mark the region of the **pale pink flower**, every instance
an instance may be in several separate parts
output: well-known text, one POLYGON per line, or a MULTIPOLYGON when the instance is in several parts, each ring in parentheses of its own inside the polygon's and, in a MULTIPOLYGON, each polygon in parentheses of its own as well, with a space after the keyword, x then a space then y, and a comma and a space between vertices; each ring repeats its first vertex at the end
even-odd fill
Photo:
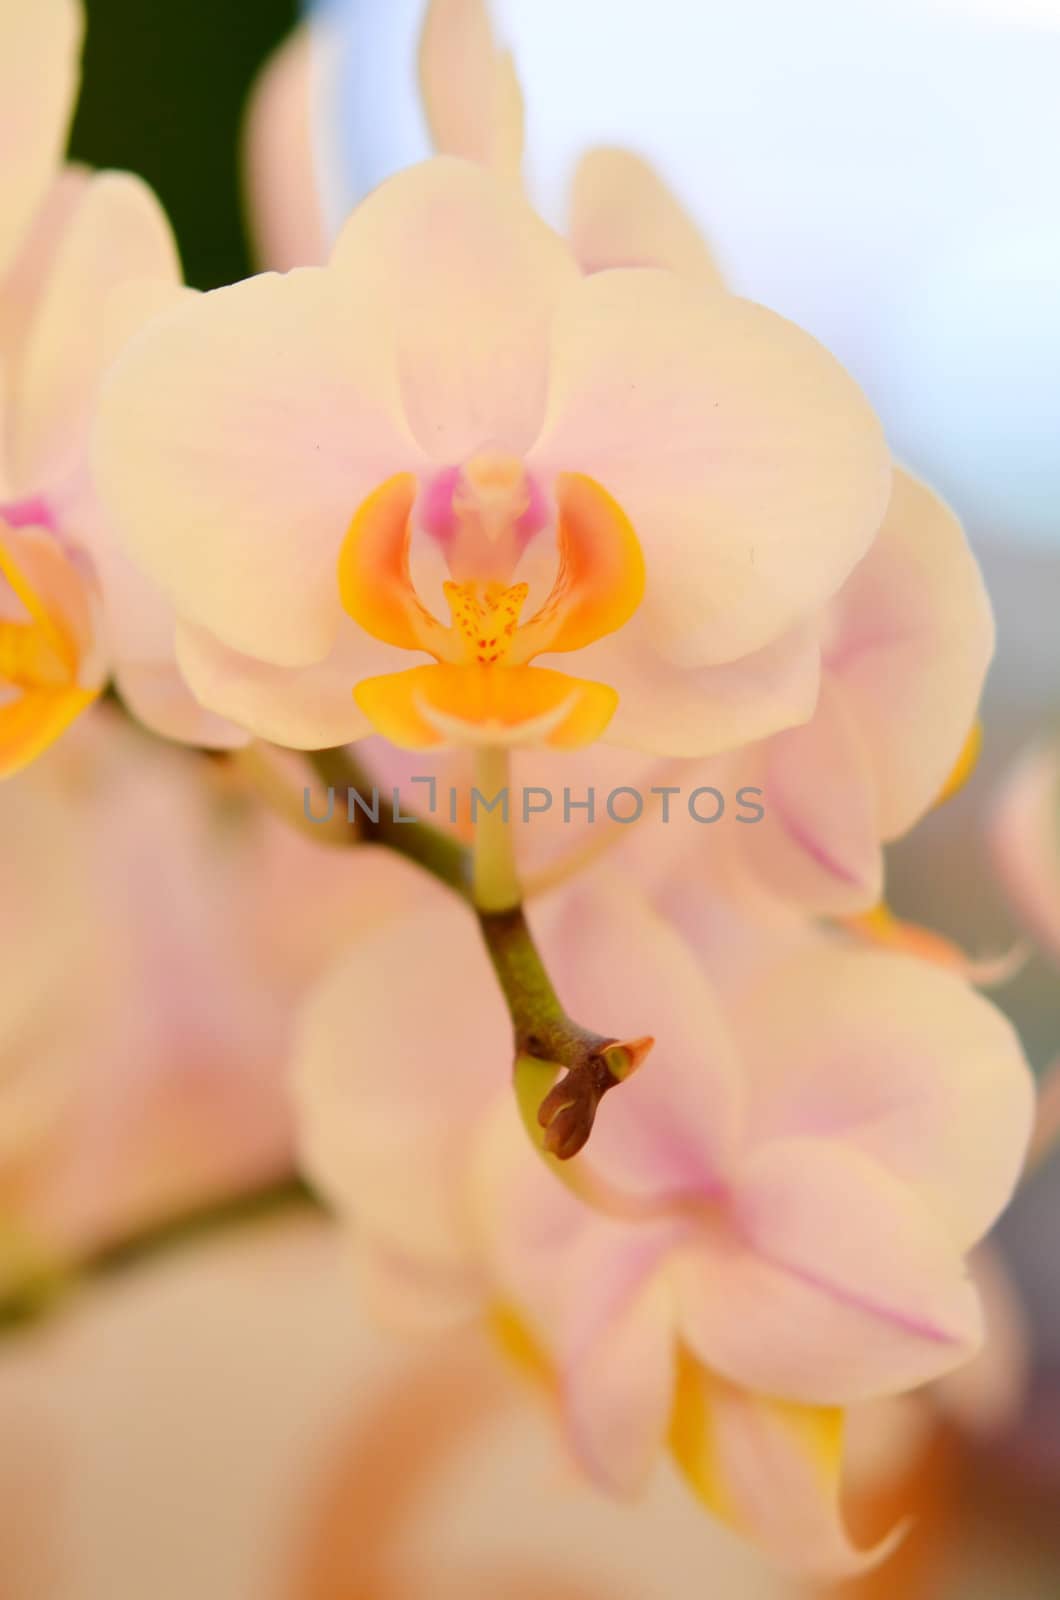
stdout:
MULTIPOLYGON (((752 874, 771 892, 815 910, 840 913, 863 910, 879 900, 883 885, 882 845, 904 835, 940 796, 970 737, 994 643, 993 615, 976 561, 954 514, 928 487, 900 470, 886 518, 870 550, 815 624, 821 657, 821 688, 814 715, 728 763, 722 780, 732 794, 744 784, 762 787, 769 799, 764 823, 736 833, 752 874)), ((670 269, 689 281, 723 288, 722 279, 695 224, 653 169, 629 151, 601 149, 588 152, 574 176, 569 239, 584 272, 648 265, 670 269)), ((485 0, 433 0, 424 34, 420 66, 428 115, 438 149, 466 154, 496 167, 495 147, 512 144, 510 98, 499 87, 511 64, 493 41, 485 0)), ((641 685, 627 684, 624 703, 628 715, 651 686, 646 675, 641 685)), ((736 719, 743 714, 738 698, 751 679, 746 672, 729 708, 736 719)), ((725 711, 713 707, 714 725, 725 711)))
POLYGON ((314 115, 321 89, 319 34, 325 24, 317 22, 312 29, 307 22, 296 28, 268 60, 255 85, 246 117, 243 162, 249 210, 259 262, 265 267, 284 272, 300 266, 324 265, 328 255, 328 234, 314 132, 314 115))
MULTIPOLYGON (((906 832, 938 796, 967 739, 993 646, 992 616, 979 573, 957 521, 939 499, 905 473, 900 475, 883 529, 854 576, 815 624, 824 675, 815 715, 727 768, 723 779, 733 793, 745 782, 765 786, 770 798, 766 824, 741 835, 751 873, 776 894, 831 912, 862 911, 879 899, 882 887, 882 844, 906 832)), ((434 0, 428 10, 419 57, 427 119, 438 151, 465 157, 512 178, 519 176, 523 117, 510 56, 497 44, 484 0, 434 0)), ((570 226, 571 248, 586 273, 629 266, 669 268, 690 281, 721 288, 721 279, 696 226, 652 169, 630 152, 597 149, 586 156, 574 178, 570 226)), ((686 680, 687 696, 671 680, 664 696, 647 659, 623 682, 621 715, 648 728, 646 738, 657 751, 681 748, 680 729, 691 720, 710 724, 718 748, 742 742, 751 697, 762 706, 775 665, 765 656, 739 674, 714 678, 715 699, 706 707, 703 683, 686 680)), ((309 94, 308 67, 296 69, 293 55, 285 76, 285 104, 309 94)), ((320 28, 317 47, 326 52, 327 28, 320 28)), ((269 169, 283 165, 278 150, 269 169)))
POLYGON ((513 57, 496 39, 488 5, 482 0, 432 0, 427 7, 420 41, 419 60, 420 85, 427 122, 435 151, 475 162, 517 182, 521 176, 526 111, 513 57))
POLYGON ((160 597, 115 546, 88 470, 88 439, 95 398, 106 363, 164 296, 177 293, 181 274, 169 226, 151 192, 134 177, 59 168, 62 143, 76 93, 80 8, 47 0, 31 5, 5 2, 0 10, 0 105, 5 137, 0 165, 0 368, 4 391, 4 434, 0 457, 0 777, 15 771, 39 754, 95 699, 112 671, 134 711, 161 732, 209 743, 238 743, 243 736, 196 706, 175 668, 171 617, 160 597))
POLYGON ((327 268, 253 280, 179 308, 144 332, 117 362, 104 399, 97 460, 109 502, 133 552, 177 607, 180 664, 201 701, 259 734, 297 747, 336 744, 377 729, 411 748, 476 739, 580 744, 596 737, 700 755, 805 718, 816 694, 819 650, 802 623, 839 586, 875 534, 889 493, 890 467, 876 423, 855 386, 811 340, 762 309, 652 270, 582 276, 572 255, 505 181, 469 164, 442 158, 384 184, 350 219, 327 268), (529 664, 559 651, 571 661, 572 675, 529 664), (409 651, 436 664, 408 669, 409 651))
POLYGON ((713 992, 693 947, 625 884, 603 880, 550 902, 535 920, 565 1005, 623 1037, 652 1028, 658 1039, 649 1064, 602 1107, 588 1161, 608 1215, 573 1195, 531 1151, 496 1068, 510 1050, 507 1019, 471 921, 439 892, 414 923, 401 921, 346 954, 311 1006, 302 1040, 298 1081, 304 1160, 337 1206, 355 1222, 361 1270, 375 1297, 402 1317, 468 1310, 497 1299, 518 1310, 557 1371, 566 1431, 585 1470, 616 1493, 639 1487, 665 1439, 707 1502, 786 1562, 836 1571, 858 1563, 837 1516, 839 1419, 832 1408, 914 1387, 965 1362, 981 1340, 979 1302, 962 1260, 1009 1198, 1027 1145, 1034 1092, 1014 1034, 1002 1016, 959 979, 903 957, 857 952, 811 935, 794 944, 764 940, 758 973, 713 992))
POLYGON ((0 0, 0 197, 0 278, 10 267, 59 170, 77 92, 84 19, 81 0, 0 0))
POLYGON ((871 549, 822 616, 822 682, 816 712, 804 726, 781 732, 733 760, 727 779, 730 786, 755 785, 764 791, 766 814, 762 824, 742 830, 739 842, 752 873, 773 893, 817 911, 844 913, 866 909, 881 899, 884 873, 882 845, 904 836, 944 793, 950 773, 965 769, 964 750, 974 751, 976 712, 995 640, 992 612, 979 570, 957 518, 927 486, 900 470, 886 519, 871 549))
POLYGON ((376 922, 395 899, 388 876, 383 899, 372 890, 378 870, 373 853, 335 857, 255 809, 254 798, 185 751, 149 750, 142 736, 101 712, 0 795, 4 837, 21 843, 0 866, 0 915, 6 954, 0 981, 0 1175, 5 1227, 38 1241, 46 1255, 83 1249, 169 1214, 285 1173, 291 1161, 291 1128, 285 1085, 295 1007, 341 943, 376 922))

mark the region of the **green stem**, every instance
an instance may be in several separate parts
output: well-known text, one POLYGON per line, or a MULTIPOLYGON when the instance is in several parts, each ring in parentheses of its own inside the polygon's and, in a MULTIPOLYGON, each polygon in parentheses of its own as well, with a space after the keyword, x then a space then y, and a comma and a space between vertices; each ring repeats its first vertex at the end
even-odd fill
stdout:
MULTIPOLYGON (((244 1193, 201 1204, 161 1219, 138 1231, 107 1240, 77 1259, 50 1258, 38 1250, 17 1284, 0 1288, 0 1334, 14 1332, 33 1323, 69 1301, 77 1291, 88 1284, 108 1280, 134 1268, 232 1228, 248 1226, 290 1212, 320 1209, 310 1189, 295 1175, 283 1175, 244 1193)), ((33 1253, 28 1249, 24 1252, 28 1261, 33 1253)))
POLYGON ((472 896, 475 907, 481 913, 497 913, 509 911, 520 904, 522 896, 515 863, 511 818, 510 765, 508 750, 502 747, 489 747, 477 753, 475 765, 475 792, 472 804, 476 812, 472 896))
MULTIPOLYGON (((380 808, 378 821, 360 811, 356 828, 350 827, 351 842, 377 842, 418 863, 472 905, 511 1018, 515 1061, 526 1057, 543 1063, 563 1078, 542 1101, 538 1115, 548 1151, 565 1161, 586 1144, 602 1096, 631 1074, 644 1061, 653 1041, 647 1037, 624 1042, 588 1029, 567 1016, 535 943, 521 905, 507 822, 489 837, 487 849, 474 858, 457 842, 425 822, 397 823, 380 808)), ((345 748, 310 754, 311 766, 335 794, 336 802, 351 789, 363 797, 372 794, 373 782, 345 748)), ((507 762, 491 752, 492 759, 480 765, 477 777, 480 790, 489 800, 507 781, 507 762)))
MULTIPOLYGON (((398 807, 380 803, 376 821, 361 808, 350 810, 349 843, 366 842, 379 844, 411 860, 464 898, 470 898, 471 864, 468 852, 454 839, 422 820, 398 820, 398 807)), ((346 795, 351 790, 367 803, 377 785, 346 749, 341 747, 308 753, 307 759, 317 774, 334 794, 336 804, 347 807, 346 795)))

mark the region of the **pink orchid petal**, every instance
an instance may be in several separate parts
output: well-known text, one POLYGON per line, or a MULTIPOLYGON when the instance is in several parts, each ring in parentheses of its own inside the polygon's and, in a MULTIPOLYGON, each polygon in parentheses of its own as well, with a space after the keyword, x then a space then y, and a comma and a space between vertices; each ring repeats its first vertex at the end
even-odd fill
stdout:
MULTIPOLYGON (((0 345, 6 371, 12 375, 18 368, 27 337, 31 330, 42 287, 47 280, 59 246, 92 178, 88 169, 67 163, 58 172, 34 215, 32 224, 22 241, 21 247, 3 277, 3 293, 0 297, 0 345)), ((1 485, 0 492, 5 498, 12 496, 9 486, 1 485)))
POLYGON ((570 231, 571 244, 585 273, 620 267, 664 267, 706 287, 723 289, 722 277, 695 223, 655 170, 639 156, 622 149, 601 148, 590 151, 577 168, 572 189, 570 231))
POLYGON ((845 701, 861 732, 875 780, 880 836, 887 841, 905 833, 936 799, 959 756, 973 722, 995 642, 992 611, 979 569, 957 518, 937 495, 906 472, 898 471, 887 516, 872 549, 848 581, 833 607, 825 670, 842 685, 845 701))
POLYGON ((222 718, 262 739, 294 749, 330 748, 362 738, 375 730, 354 701, 353 689, 364 677, 407 664, 401 653, 369 637, 346 620, 331 651, 321 663, 297 669, 274 665, 228 648, 206 630, 190 624, 177 624, 176 649, 180 670, 196 699, 222 718))
POLYGON ((619 270, 584 278, 566 297, 553 327, 552 379, 543 431, 530 465, 546 475, 575 465, 612 493, 630 518, 643 547, 649 576, 644 611, 660 650, 686 665, 729 662, 767 645, 835 592, 865 551, 882 521, 890 491, 891 464, 877 421, 853 380, 807 335, 761 307, 655 270, 619 270))
POLYGON ((314 38, 307 23, 294 30, 264 66, 254 88, 247 116, 244 146, 244 170, 258 259, 268 269, 285 272, 300 266, 322 266, 328 257, 328 244, 313 137, 313 97, 317 87, 314 58, 314 38))
POLYGON ((186 619, 211 629, 224 644, 278 665, 305 665, 325 658, 343 621, 336 576, 337 557, 351 517, 367 494, 401 467, 415 467, 418 455, 404 422, 393 359, 372 312, 320 270, 304 269, 283 277, 267 275, 178 304, 134 338, 111 370, 100 407, 96 461, 100 489, 130 552, 186 619))
MULTIPOLYGON (((173 607, 119 544, 88 470, 87 441, 82 433, 77 459, 71 459, 67 477, 48 496, 57 525, 77 546, 89 552, 102 594, 108 650, 112 663, 173 667, 173 607)), ((140 260, 134 247, 127 257, 128 275, 118 273, 99 310, 99 343, 93 355, 105 369, 126 344, 155 317, 194 296, 180 282, 178 264, 155 201, 146 191, 122 193, 93 186, 92 200, 97 213, 126 209, 128 222, 139 212, 140 260), (147 266, 148 238, 157 223, 155 276, 134 276, 137 266, 147 266)), ((85 401, 90 409, 94 396, 86 393, 85 401)))
POLYGON ((764 1147, 751 1159, 731 1193, 727 1222, 684 1251, 677 1268, 684 1337, 704 1363, 747 1387, 813 1404, 843 1404, 913 1387, 950 1370, 968 1358, 981 1343, 981 1308, 955 1245, 915 1193, 861 1153, 822 1139, 781 1140, 764 1147))
POLYGON ((863 1152, 914 1189, 962 1248, 980 1239, 1009 1200, 1024 1160, 1034 1112, 1034 1088, 1017 1036, 1005 1016, 958 977, 910 957, 832 948, 799 955, 747 993, 732 1021, 748 1069, 749 1125, 753 1142, 809 1137, 863 1152))
POLYGON ((126 280, 141 277, 175 285, 180 283, 180 268, 169 224, 152 192, 140 180, 126 174, 105 173, 88 180, 58 242, 23 349, 14 393, 10 448, 13 480, 27 492, 55 491, 74 472, 83 468, 91 410, 109 354, 106 332, 106 311, 111 294, 126 280))
POLYGON ((792 1574, 833 1581, 858 1575, 879 1564, 893 1549, 901 1535, 900 1529, 872 1550, 857 1549, 844 1525, 840 1500, 843 1418, 832 1410, 802 1406, 750 1391, 711 1374, 686 1357, 682 1363, 672 1437, 676 1459, 693 1489, 709 1509, 792 1574))
MULTIPOLYGON (((550 349, 549 335, 559 301, 579 282, 577 267, 565 243, 536 216, 511 184, 478 167, 447 157, 408 170, 385 183, 352 214, 336 245, 331 265, 344 297, 366 309, 389 348, 398 373, 405 414, 421 448, 445 468, 485 448, 522 456, 539 432, 545 412, 550 349)), ((565 465, 581 471, 581 463, 574 457, 565 465)))
POLYGON ((79 84, 84 15, 80 0, 32 0, 29 4, 16 1, 0 9, 0 150, 4 151, 0 177, 0 274, 14 259, 57 171, 65 144, 79 84))
MULTIPOLYGON (((726 1008, 726 1021, 743 993, 749 989, 764 992, 769 971, 808 946, 820 947, 820 931, 801 910, 768 894, 747 871, 734 844, 737 829, 741 835, 746 824, 730 821, 725 832, 721 823, 698 840, 695 849, 677 853, 668 863, 660 851, 652 851, 648 840, 640 840, 636 866, 639 873, 652 870, 652 855, 658 855, 665 870, 657 879, 652 871, 653 902, 690 944, 726 1008)), ((741 792, 722 771, 700 771, 695 778, 729 795, 741 792)), ((741 1062, 741 1078, 746 1081, 746 1064, 741 1062)))
POLYGON ((673 1310, 669 1287, 661 1272, 674 1231, 668 1224, 631 1227, 601 1217, 579 1201, 533 1152, 510 1105, 498 1110, 483 1133, 476 1156, 474 1189, 479 1238, 500 1297, 524 1320, 558 1374, 564 1418, 578 1462, 596 1483, 614 1493, 629 1494, 641 1488, 665 1435, 673 1388, 673 1310))
POLYGON ((765 818, 746 830, 741 840, 746 858, 765 887, 778 896, 819 912, 844 913, 868 908, 881 898, 883 869, 873 777, 860 727, 842 693, 826 675, 814 715, 805 725, 777 734, 748 760, 748 778, 764 790, 765 818))
POLYGON ((540 912, 542 947, 570 1015, 593 1018, 593 1026, 621 1040, 653 1035, 656 1042, 644 1066, 601 1104, 592 1141, 592 1166, 623 1190, 657 1195, 713 1192, 733 1161, 741 1120, 742 1089, 739 1066, 722 1013, 691 950, 629 882, 600 872, 540 912))
POLYGON ((435 151, 481 164, 509 178, 518 178, 523 158, 524 112, 522 97, 512 58, 495 43, 487 0, 431 0, 421 35, 419 67, 424 106, 435 151))
POLYGON ((565 1418, 578 1460, 594 1483, 619 1495, 634 1495, 644 1488, 664 1440, 672 1403, 674 1379, 672 1308, 670 1287, 659 1273, 644 1279, 634 1251, 628 1251, 621 1264, 623 1271, 616 1284, 594 1283, 601 1324, 571 1352, 562 1374, 562 1394, 565 1418))
POLYGON ((240 727, 200 705, 192 696, 186 682, 174 662, 161 660, 145 662, 125 661, 115 668, 115 680, 120 696, 135 718, 153 731, 173 740, 209 749, 228 750, 240 748, 249 742, 249 735, 240 727))
POLYGON ((668 756, 708 756, 755 741, 805 721, 813 714, 820 686, 820 651, 814 629, 799 628, 735 663, 695 668, 677 668, 656 651, 643 620, 636 616, 626 628, 578 653, 578 674, 605 683, 619 692, 619 705, 606 734, 607 742, 668 756))
POLYGON ((307 1006, 296 1053, 295 1083, 304 1168, 338 1207, 378 1240, 408 1256, 460 1269, 473 1253, 463 1193, 471 1140, 493 1100, 506 1094, 511 1029, 473 919, 463 907, 413 869, 386 858, 376 865, 392 892, 393 903, 338 960, 307 1006))

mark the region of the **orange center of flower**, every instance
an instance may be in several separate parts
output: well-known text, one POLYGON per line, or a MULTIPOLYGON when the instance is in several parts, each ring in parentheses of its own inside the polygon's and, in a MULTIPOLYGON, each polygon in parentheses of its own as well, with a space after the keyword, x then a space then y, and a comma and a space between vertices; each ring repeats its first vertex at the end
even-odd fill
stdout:
POLYGON ((609 687, 528 665, 539 653, 576 651, 624 625, 639 605, 644 589, 644 563, 635 532, 621 508, 596 481, 575 473, 558 474, 548 497, 515 458, 482 451, 462 467, 441 472, 423 483, 410 473, 389 479, 364 501, 354 517, 338 562, 340 594, 346 611, 366 631, 389 644, 431 655, 436 665, 363 681, 354 690, 358 703, 382 733, 409 749, 449 741, 582 743, 598 737, 616 708, 617 696, 609 687), (412 574, 417 559, 440 555, 449 572, 440 589, 451 616, 447 624, 426 604, 412 574), (535 587, 541 590, 539 602, 524 621, 535 587))
POLYGON ((89 606, 82 579, 49 531, 40 527, 18 528, 0 518, 0 779, 15 773, 44 750, 95 697, 99 690, 80 687, 79 676, 90 629, 89 606))
POLYGON ((67 686, 72 682, 75 674, 67 651, 52 629, 35 622, 0 621, 0 679, 21 690, 55 689, 67 686))
POLYGON ((511 652, 521 612, 529 594, 529 584, 524 581, 508 588, 494 581, 482 586, 482 594, 479 598, 479 585, 472 580, 461 584, 449 580, 443 587, 449 604, 454 628, 461 637, 466 660, 488 666, 504 662, 511 652))

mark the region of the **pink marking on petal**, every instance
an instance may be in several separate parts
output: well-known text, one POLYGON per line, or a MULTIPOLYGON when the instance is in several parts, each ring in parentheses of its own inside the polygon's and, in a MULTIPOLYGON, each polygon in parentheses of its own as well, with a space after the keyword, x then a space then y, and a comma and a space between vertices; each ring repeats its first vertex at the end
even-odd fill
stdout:
POLYGON ((786 806, 774 802, 772 814, 795 844, 806 852, 817 865, 842 882, 855 887, 860 886, 862 881, 859 875, 853 872, 828 850, 820 839, 794 816, 786 806))
POLYGON ((842 1285, 804 1265, 796 1265, 784 1259, 775 1259, 767 1252, 760 1251, 761 1258, 780 1271, 842 1305, 889 1323, 907 1333, 935 1344, 954 1344, 963 1342, 964 1336, 961 1331, 943 1325, 939 1320, 916 1315, 863 1292, 842 1285))
POLYGON ((527 508, 515 525, 520 537, 520 548, 524 548, 529 539, 548 525, 552 519, 548 498, 536 480, 529 473, 526 480, 530 498, 527 508))
POLYGON ((40 495, 6 505, 0 505, 0 519, 15 529, 30 527, 41 527, 53 532, 57 532, 57 525, 54 517, 45 500, 40 495))
POLYGON ((458 524, 453 506, 453 498, 461 473, 461 468, 457 466, 445 469, 433 478, 422 492, 419 507, 419 525, 444 547, 453 539, 458 524))

